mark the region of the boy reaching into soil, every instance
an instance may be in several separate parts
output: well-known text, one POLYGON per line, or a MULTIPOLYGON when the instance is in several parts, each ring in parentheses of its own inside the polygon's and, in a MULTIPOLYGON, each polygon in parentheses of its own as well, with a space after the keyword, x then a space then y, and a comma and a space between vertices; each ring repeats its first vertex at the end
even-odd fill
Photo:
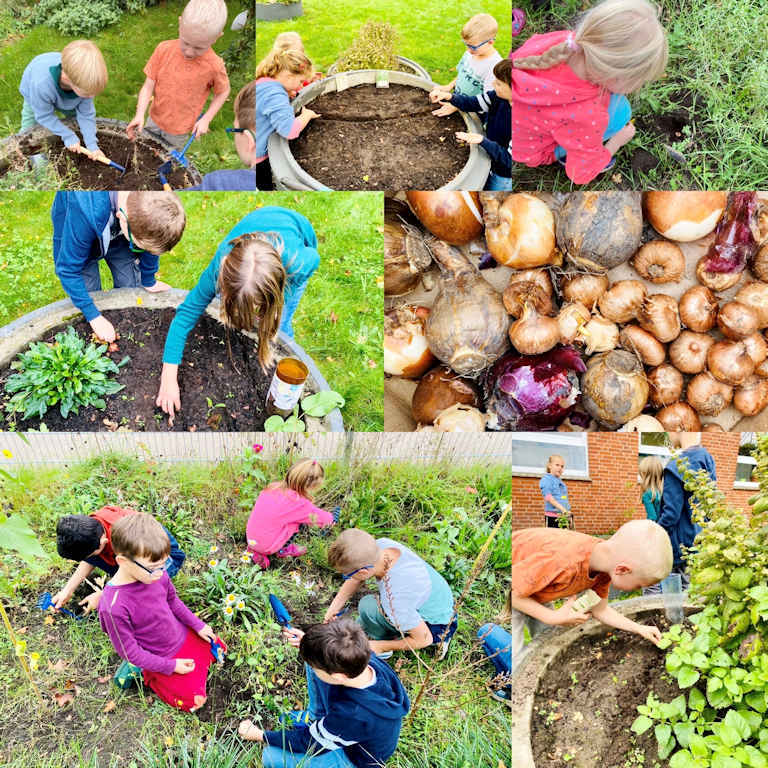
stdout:
POLYGON ((223 60, 212 50, 212 44, 221 37, 227 18, 227 9, 224 0, 190 0, 179 18, 179 35, 178 39, 163 41, 157 46, 144 69, 146 79, 139 93, 135 115, 125 131, 132 141, 144 127, 159 135, 178 150, 182 149, 191 133, 197 139, 209 131, 209 125, 229 96, 230 86, 223 60), (211 91, 214 97, 206 111, 205 104, 211 91), (149 119, 145 122, 145 115, 152 99, 149 119))
POLYGON ((56 110, 68 117, 76 117, 88 152, 91 156, 106 159, 98 144, 94 98, 105 89, 108 79, 107 67, 99 48, 89 40, 75 40, 64 47, 61 52, 44 53, 35 57, 25 68, 19 88, 23 99, 21 131, 25 131, 38 123, 60 137, 68 150, 72 152, 84 152, 77 135, 56 116, 56 110))
POLYGON ((672 547, 668 535, 661 526, 649 520, 633 520, 623 525, 611 538, 606 540, 569 530, 534 528, 515 531, 512 536, 512 666, 516 665, 524 644, 524 627, 528 626, 532 638, 548 625, 578 625, 593 617, 607 626, 635 633, 658 645, 662 635, 655 626, 640 625, 610 607, 607 598, 611 584, 620 590, 631 591, 660 581, 668 575, 672 567, 672 547), (585 590, 593 590, 602 600, 586 613, 574 608, 575 596, 585 590), (550 602, 562 598, 570 598, 557 610, 547 606, 550 602))
POLYGON ((290 542, 298 531, 300 525, 331 526, 336 522, 332 514, 313 505, 314 495, 322 486, 324 479, 324 469, 320 463, 312 459, 302 459, 291 466, 282 482, 272 483, 259 494, 248 520, 246 532, 248 547, 254 563, 264 570, 271 564, 268 555, 273 554, 278 558, 297 557, 304 555, 307 550, 290 542))
POLYGON ((457 616, 454 609, 454 599, 449 585, 437 571, 406 546, 388 538, 375 539, 363 530, 352 528, 342 532, 328 549, 329 566, 342 575, 344 583, 325 613, 324 622, 332 622, 351 598, 371 576, 376 579, 379 593, 378 598, 371 595, 364 596, 358 604, 359 621, 369 638, 371 649, 381 658, 389 658, 395 650, 415 650, 435 645, 438 660, 445 657, 451 639, 457 627, 457 616))
POLYGON ((98 263, 103 257, 111 271, 115 288, 141 286, 149 292, 169 291, 169 285, 156 279, 159 263, 159 255, 171 250, 181 238, 186 224, 185 212, 177 195, 172 192, 86 192, 58 191, 55 196, 51 212, 53 227, 53 257, 56 274, 72 303, 81 311, 96 335, 105 342, 113 342, 116 337, 114 326, 102 316, 88 292, 102 290, 98 263))
POLYGON ((150 514, 138 513, 121 518, 112 528, 112 542, 118 570, 104 588, 99 607, 99 618, 102 629, 107 633, 117 653, 126 661, 142 669, 144 682, 168 705, 185 711, 194 712, 206 702, 207 671, 213 659, 212 642, 220 645, 219 654, 226 652, 226 647, 209 626, 187 608, 178 597, 165 568, 170 551, 170 542, 164 529, 150 514))

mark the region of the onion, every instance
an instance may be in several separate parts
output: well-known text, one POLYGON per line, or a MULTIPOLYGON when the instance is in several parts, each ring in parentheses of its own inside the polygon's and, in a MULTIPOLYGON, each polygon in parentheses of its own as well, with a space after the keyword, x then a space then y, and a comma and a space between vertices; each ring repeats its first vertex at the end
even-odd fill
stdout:
POLYGON ((439 413, 457 403, 475 406, 479 405, 479 394, 477 386, 471 381, 459 377, 446 366, 438 366, 427 373, 420 381, 413 395, 411 408, 414 420, 421 424, 431 424, 439 413))
POLYGON ((684 373, 693 374, 703 371, 706 366, 708 350, 714 342, 713 337, 708 334, 684 330, 669 347, 669 356, 672 363, 678 370, 684 373))
POLYGON ((384 291, 387 296, 400 296, 413 290, 420 281, 421 273, 430 267, 432 260, 431 255, 425 243, 422 231, 415 225, 416 221, 406 205, 395 199, 387 198, 385 202, 385 218, 383 231, 384 247, 384 291))
POLYGON ((757 316, 758 324, 758 328, 761 329, 768 327, 768 283, 762 282, 750 282, 740 288, 736 295, 734 296, 734 300, 753 309, 757 316))
POLYGON ((722 306, 718 314, 717 323, 720 330, 727 338, 735 340, 742 339, 756 332, 758 327, 758 317, 755 310, 737 301, 730 301, 722 306))
POLYGON ((483 232, 483 219, 481 214, 478 193, 443 190, 434 191, 412 191, 406 192, 407 201, 415 214, 427 230, 440 239, 453 245, 463 245, 478 237, 483 232))
POLYGON ((510 282, 502 296, 503 303, 507 311, 514 317, 519 317, 522 313, 525 305, 530 304, 539 314, 546 315, 552 314, 553 304, 551 299, 538 284, 532 281, 525 282, 521 281, 510 282))
POLYGON ((647 217, 654 229, 666 238, 680 242, 690 242, 705 236, 714 229, 726 206, 727 192, 671 191, 649 191, 644 194, 644 206, 647 217))
POLYGON ((663 432, 664 428, 660 422, 652 416, 645 415, 641 415, 629 421, 629 422, 619 429, 620 432, 663 432))
POLYGON ((522 354, 533 355, 542 354, 550 350, 558 343, 560 336, 560 328, 556 319, 539 314, 531 304, 526 304, 521 317, 509 327, 509 337, 514 348, 522 354))
POLYGON ((699 417, 692 407, 686 403, 682 402, 677 402, 662 409, 656 414, 656 418, 662 423, 665 431, 676 432, 700 432, 701 424, 699 417))
POLYGON ((436 431, 445 432, 485 432, 486 416, 477 409, 471 406, 457 403, 442 412, 435 418, 434 425, 436 431))
POLYGON ((619 337, 619 330, 615 323, 600 316, 593 316, 586 325, 582 326, 577 334, 576 341, 586 345, 585 354, 590 355, 596 352, 606 352, 613 349, 617 346, 619 337))
POLYGON ((748 261, 753 260, 759 246, 754 231, 757 225, 756 215, 758 207, 757 193, 754 191, 729 193, 725 212, 716 229, 715 238, 707 253, 705 269, 710 272, 739 273, 743 271, 748 261))
POLYGON ((705 332, 711 330, 716 322, 718 310, 717 300, 713 292, 703 284, 688 289, 680 299, 679 312, 682 323, 694 332, 705 332))
POLYGON ((570 344, 575 340, 580 330, 591 318, 591 313, 584 305, 578 302, 572 302, 564 306, 560 311, 557 318, 560 334, 560 342, 564 344, 570 344))
POLYGON ((755 366, 747 351, 747 347, 743 341, 720 341, 715 343, 710 347, 707 357, 708 369, 716 379, 732 386, 737 386, 741 384, 753 373, 755 366))
POLYGON ((742 340, 746 347, 747 353, 755 365, 758 366, 768 357, 768 345, 761 334, 756 333, 747 337, 742 340))
POLYGON ((619 349, 593 356, 589 361, 587 370, 582 379, 582 402, 584 407, 592 417, 609 428, 617 428, 639 415, 648 400, 649 385, 640 362, 633 354, 619 349))
POLYGON ((601 314, 609 320, 619 323, 627 322, 635 318, 640 307, 646 295, 645 286, 638 280, 623 280, 615 283, 600 298, 598 304, 601 314))
POLYGON ((640 248, 631 261, 632 265, 641 276, 652 283, 665 283, 678 281, 682 277, 685 267, 685 261, 682 251, 679 246, 671 242, 663 240, 654 240, 647 243, 640 248))
POLYGON ((679 370, 669 363, 665 363, 648 372, 647 377, 650 390, 650 402, 656 409, 676 402, 682 397, 683 377, 679 370))
POLYGON ((689 381, 686 392, 686 401, 700 414, 706 416, 716 416, 730 404, 733 396, 733 388, 728 385, 713 378, 710 373, 704 372, 695 376, 689 381))
POLYGON ((610 282, 606 274, 577 273, 568 273, 563 276, 562 289, 564 298, 569 301, 580 302, 591 310, 602 295, 608 288, 610 282))
POLYGON ((722 426, 713 422, 702 424, 701 432, 723 432, 725 431, 722 426))
POLYGON ((768 281, 768 242, 760 247, 750 263, 750 268, 753 274, 760 280, 768 281))
POLYGON ((627 350, 636 354, 644 364, 651 366, 658 366, 663 362, 666 356, 665 347, 650 333, 634 325, 627 325, 620 331, 619 342, 620 346, 627 350))
POLYGON ((429 350, 425 334, 425 321, 429 314, 429 309, 421 306, 406 305, 396 309, 386 311, 384 321, 384 373, 416 379, 421 377, 437 361, 429 350))
POLYGON ((753 416, 762 411, 768 404, 768 379, 758 376, 753 375, 746 380, 743 385, 736 389, 733 400, 734 407, 742 414, 746 416, 753 416))
POLYGON ((672 297, 665 294, 653 294, 646 297, 638 313, 638 320, 641 327, 652 334, 660 341, 665 343, 674 340, 681 331, 677 303, 672 297))
POLYGON ((707 256, 702 256, 697 263, 696 272, 696 276, 700 283, 717 292, 725 291, 734 286, 739 282, 742 276, 742 271, 736 271, 731 273, 710 271, 707 268, 707 256))

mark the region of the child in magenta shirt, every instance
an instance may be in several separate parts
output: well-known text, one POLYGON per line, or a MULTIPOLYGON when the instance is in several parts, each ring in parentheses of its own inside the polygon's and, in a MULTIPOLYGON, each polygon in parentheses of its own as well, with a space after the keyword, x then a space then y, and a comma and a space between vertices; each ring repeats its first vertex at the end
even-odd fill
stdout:
POLYGON ((562 31, 533 36, 512 54, 512 159, 532 167, 563 161, 568 177, 577 184, 587 184, 610 165, 614 154, 635 135, 629 103, 623 96, 660 77, 665 69, 668 52, 665 32, 658 19, 658 8, 646 0, 604 0, 586 13, 574 32, 562 31))
POLYGON ((335 523, 334 515, 315 506, 312 497, 322 486, 324 479, 324 469, 316 460, 304 459, 297 462, 290 467, 283 482, 273 483, 261 492, 255 503, 247 524, 247 539, 253 562, 265 569, 269 567, 269 554, 276 554, 277 558, 296 557, 306 554, 306 548, 289 543, 301 524, 321 526, 329 526, 335 523))

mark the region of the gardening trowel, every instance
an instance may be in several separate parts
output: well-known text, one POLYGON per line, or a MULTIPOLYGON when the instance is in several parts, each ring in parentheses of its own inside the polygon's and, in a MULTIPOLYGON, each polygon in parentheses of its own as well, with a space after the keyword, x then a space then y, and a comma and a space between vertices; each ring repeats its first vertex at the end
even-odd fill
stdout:
POLYGON ((291 617, 289 613, 278 597, 270 592, 269 596, 269 600, 273 613, 278 624, 284 628, 292 628, 291 623, 291 617))
POLYGON ((81 147, 78 151, 86 156, 90 159, 115 168, 121 172, 120 176, 124 175, 126 171, 126 168, 118 164, 107 158, 103 158, 96 155, 88 150, 81 147))
POLYGON ((172 168, 172 161, 168 160, 159 167, 157 171, 158 177, 162 185, 164 191, 173 191, 167 179, 167 175, 171 172, 172 168))
MULTIPOLYGON (((171 158, 184 168, 188 167, 189 162, 185 155, 185 154, 195 137, 193 132, 180 152, 174 149, 170 151, 171 158)), ((204 111, 199 114, 196 122, 200 120, 204 113, 204 111)))

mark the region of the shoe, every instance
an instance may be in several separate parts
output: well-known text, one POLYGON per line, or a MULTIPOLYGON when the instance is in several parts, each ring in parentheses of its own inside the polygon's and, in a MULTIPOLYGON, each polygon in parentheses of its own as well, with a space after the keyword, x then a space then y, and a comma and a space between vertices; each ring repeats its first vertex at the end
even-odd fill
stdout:
POLYGON ((393 653, 393 651, 388 651, 379 653, 376 654, 377 658, 378 658, 382 660, 386 660, 392 657, 393 653))
POLYGON ((288 544, 276 553, 276 557, 280 558, 299 557, 307 553, 307 548, 295 545, 296 544, 288 544))
POLYGON ((492 690, 490 694, 492 698, 503 703, 505 703, 511 707, 511 685, 504 688, 496 690, 492 690))
POLYGON ((130 688, 134 683, 142 681, 143 677, 141 668, 132 664, 125 659, 118 668, 113 678, 115 685, 123 690, 130 688))
POLYGON ((269 558, 265 555, 261 553, 255 552, 252 555, 252 562, 261 568, 265 570, 269 568, 270 562, 269 558))
POLYGON ((436 650, 436 660, 443 660, 448 652, 452 637, 452 635, 445 640, 439 643, 436 650))
MULTIPOLYGON (((615 164, 615 156, 612 156, 608 164, 599 172, 601 174, 612 169, 615 164)), ((566 167, 566 159, 564 155, 562 158, 558 157, 557 161, 562 167, 566 167)))
POLYGON ((293 711, 280 715, 279 722, 285 724, 290 724, 296 727, 308 727, 312 721, 307 710, 293 710, 293 711))

